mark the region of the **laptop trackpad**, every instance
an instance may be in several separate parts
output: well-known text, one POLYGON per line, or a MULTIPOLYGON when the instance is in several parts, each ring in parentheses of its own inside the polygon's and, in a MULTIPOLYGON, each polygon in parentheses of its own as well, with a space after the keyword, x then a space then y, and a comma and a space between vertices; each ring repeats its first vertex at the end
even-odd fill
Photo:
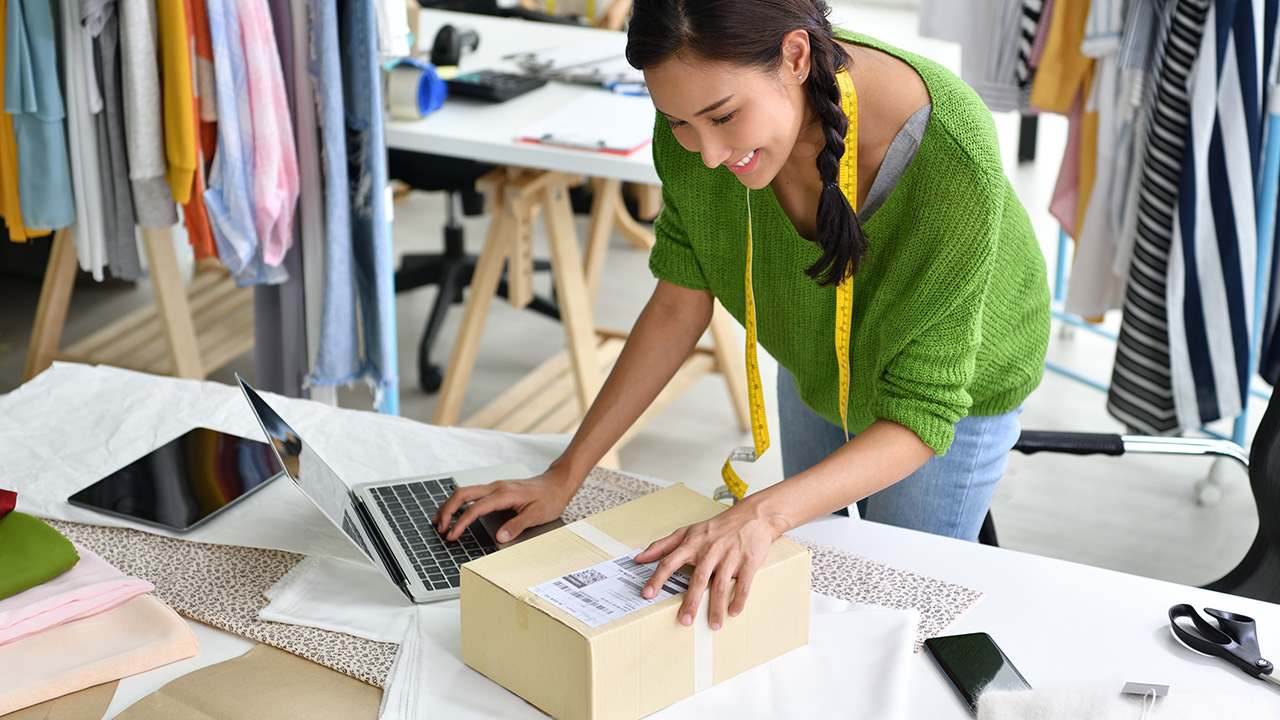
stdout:
POLYGON ((516 515, 515 511, 508 509, 496 511, 480 517, 481 524, 501 550, 555 529, 565 524, 561 518, 525 529, 515 540, 505 543, 500 543, 496 540, 498 530, 508 521, 516 515))

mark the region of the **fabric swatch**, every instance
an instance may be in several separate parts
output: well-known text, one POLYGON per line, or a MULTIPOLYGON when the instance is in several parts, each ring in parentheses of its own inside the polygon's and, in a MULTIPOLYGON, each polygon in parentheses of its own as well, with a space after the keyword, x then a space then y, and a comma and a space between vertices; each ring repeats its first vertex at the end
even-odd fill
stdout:
POLYGON ((87 548, 75 547, 81 559, 72 568, 45 582, 0 601, 0 646, 75 620, 109 610, 154 589, 151 583, 124 575, 87 548))
POLYGON ((117 715, 115 720, 240 720, 244 718, 269 718, 276 720, 376 720, 382 693, 377 688, 277 648, 260 644, 241 656, 194 671, 170 682, 117 715))
POLYGON ((144 594, 112 610, 57 627, 25 639, 0 646, 0 715, 96 685, 143 672, 195 655, 198 650, 196 638, 186 623, 171 610, 152 596, 144 594))
POLYGON ((76 564, 79 558, 71 542, 42 520, 22 512, 12 511, 0 518, 0 600, 31 588, 59 575, 76 564))

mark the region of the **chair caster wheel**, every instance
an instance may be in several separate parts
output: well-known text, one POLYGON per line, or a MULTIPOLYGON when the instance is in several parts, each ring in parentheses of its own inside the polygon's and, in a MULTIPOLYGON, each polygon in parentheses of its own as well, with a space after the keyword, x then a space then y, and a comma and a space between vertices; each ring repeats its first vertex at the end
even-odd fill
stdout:
POLYGON ((438 391, 442 384, 443 375, 438 365, 427 364, 419 368, 419 383, 422 390, 427 393, 434 393, 438 391))

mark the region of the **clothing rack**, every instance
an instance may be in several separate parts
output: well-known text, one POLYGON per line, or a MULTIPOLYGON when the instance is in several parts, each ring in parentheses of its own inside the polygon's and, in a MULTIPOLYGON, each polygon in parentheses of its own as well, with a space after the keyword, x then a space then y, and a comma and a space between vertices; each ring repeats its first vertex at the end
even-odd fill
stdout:
POLYGON ((24 383, 50 366, 54 359, 92 364, 104 363, 151 373, 200 380, 251 348, 254 343, 253 289, 238 287, 221 265, 213 261, 198 262, 194 280, 184 287, 170 229, 141 229, 142 244, 148 260, 154 303, 138 309, 66 347, 61 347, 61 339, 78 268, 69 230, 63 227, 54 234, 23 374, 24 383))
MULTIPOLYGON (((1250 386, 1242 398, 1242 412, 1235 420, 1231 437, 1227 438, 1206 428, 1200 429, 1207 434, 1229 440, 1244 448, 1247 434, 1250 396, 1268 400, 1272 394, 1252 388, 1252 378, 1257 374, 1261 352, 1260 339, 1263 318, 1266 314, 1277 207, 1277 192, 1280 187, 1280 85, 1272 87, 1265 125, 1265 144, 1257 201, 1258 250, 1253 308, 1254 319, 1250 341, 1249 370, 1250 386)), ((1067 280, 1068 235, 1061 228, 1059 233, 1055 279, 1053 287, 1053 318, 1080 328, 1115 341, 1116 335, 1064 309, 1067 280)), ((1057 363, 1046 361, 1046 369, 1105 392, 1109 391, 1109 385, 1089 378, 1057 363)), ((1026 130, 1025 121, 1021 129, 1026 130)))

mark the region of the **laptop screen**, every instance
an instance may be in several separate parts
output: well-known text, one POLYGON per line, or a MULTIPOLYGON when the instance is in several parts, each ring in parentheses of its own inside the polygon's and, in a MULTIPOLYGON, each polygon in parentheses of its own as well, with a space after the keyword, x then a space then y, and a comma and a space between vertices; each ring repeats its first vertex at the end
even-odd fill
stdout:
POLYGON ((356 527, 356 511, 347 485, 257 393, 241 378, 237 375, 241 387, 287 474, 311 501, 321 510, 372 560, 378 561, 366 547, 356 527))

